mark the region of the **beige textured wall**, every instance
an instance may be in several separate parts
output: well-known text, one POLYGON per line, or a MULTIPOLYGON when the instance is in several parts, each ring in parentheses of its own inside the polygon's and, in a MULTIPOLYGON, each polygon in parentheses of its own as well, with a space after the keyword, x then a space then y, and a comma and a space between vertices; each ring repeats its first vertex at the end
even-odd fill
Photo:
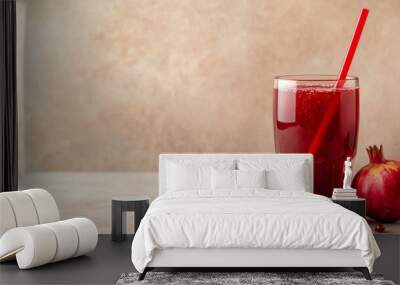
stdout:
POLYGON ((400 158, 400 122, 399 118, 400 96, 400 0, 372 1, 279 0, 271 1, 224 1, 220 0, 192 1, 165 0, 161 1, 105 0, 28 0, 25 65, 25 122, 26 166, 28 171, 156 171, 157 157, 160 152, 273 152, 272 113, 272 77, 281 74, 318 73, 336 74, 340 66, 361 7, 370 7, 371 13, 351 72, 361 78, 361 123, 360 127, 358 165, 366 163, 365 145, 375 143, 384 144, 387 156, 400 158))

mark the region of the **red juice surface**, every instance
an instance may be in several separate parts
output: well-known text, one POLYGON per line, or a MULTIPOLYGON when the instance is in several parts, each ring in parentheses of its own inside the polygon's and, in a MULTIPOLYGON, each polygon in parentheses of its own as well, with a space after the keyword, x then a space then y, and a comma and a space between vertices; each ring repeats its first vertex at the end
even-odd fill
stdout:
POLYGON ((347 156, 354 157, 356 153, 359 117, 359 88, 347 88, 337 89, 321 86, 295 86, 284 88, 274 89, 274 116, 275 150, 279 153, 307 153, 319 127, 324 115, 330 104, 332 96, 339 96, 339 104, 336 112, 323 139, 318 152, 314 156, 314 193, 331 197, 333 188, 336 187, 342 187, 343 164, 347 156))

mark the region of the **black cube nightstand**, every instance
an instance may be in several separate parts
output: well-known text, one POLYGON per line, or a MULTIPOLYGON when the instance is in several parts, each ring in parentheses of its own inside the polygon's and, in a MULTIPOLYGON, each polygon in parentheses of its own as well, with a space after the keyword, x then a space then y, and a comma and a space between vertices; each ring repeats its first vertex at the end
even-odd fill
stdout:
POLYGON ((358 214, 364 218, 366 218, 366 203, 365 199, 361 198, 355 198, 353 199, 332 199, 333 202, 340 205, 345 208, 358 214))
POLYGON ((126 223, 123 216, 125 212, 134 211, 135 219, 135 233, 137 229, 149 206, 149 198, 145 197, 112 197, 112 241, 122 241, 126 238, 126 234, 123 233, 124 223, 126 223))

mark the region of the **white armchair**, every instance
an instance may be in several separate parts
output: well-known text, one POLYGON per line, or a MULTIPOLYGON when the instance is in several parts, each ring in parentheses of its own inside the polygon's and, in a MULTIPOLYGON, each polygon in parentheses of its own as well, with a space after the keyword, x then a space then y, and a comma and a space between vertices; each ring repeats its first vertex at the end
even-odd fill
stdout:
POLYGON ((86 218, 76 218, 60 221, 60 217, 57 205, 51 194, 45 190, 41 189, 31 189, 29 190, 0 193, 0 262, 16 258, 18 265, 20 269, 26 269, 82 255, 94 250, 97 244, 98 236, 97 228, 93 222, 86 218))

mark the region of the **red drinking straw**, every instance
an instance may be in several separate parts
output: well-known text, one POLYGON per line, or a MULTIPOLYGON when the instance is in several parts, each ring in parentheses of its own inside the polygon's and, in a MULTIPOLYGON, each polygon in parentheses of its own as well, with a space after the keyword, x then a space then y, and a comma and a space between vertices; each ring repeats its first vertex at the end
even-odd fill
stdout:
MULTIPOLYGON (((343 87, 355 53, 369 12, 369 9, 363 8, 360 15, 357 26, 354 33, 350 46, 348 51, 337 82, 336 81, 335 90, 343 87)), ((309 153, 315 154, 319 151, 322 141, 326 134, 329 126, 333 118, 337 111, 340 100, 340 96, 336 92, 330 101, 328 109, 325 114, 323 118, 315 136, 309 148, 309 153)))

